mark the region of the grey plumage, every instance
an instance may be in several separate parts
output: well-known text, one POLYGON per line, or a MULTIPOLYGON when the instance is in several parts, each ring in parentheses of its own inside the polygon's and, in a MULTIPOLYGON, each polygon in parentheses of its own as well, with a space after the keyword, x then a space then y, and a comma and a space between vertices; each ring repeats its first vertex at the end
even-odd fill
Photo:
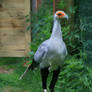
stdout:
MULTIPOLYGON (((34 60, 33 64, 34 66, 34 62, 38 63, 40 64, 40 68, 42 69, 46 67, 49 67, 49 71, 51 71, 55 70, 59 67, 61 67, 64 62, 64 60, 67 54, 67 49, 62 37, 61 25, 60 24, 59 19, 59 15, 56 14, 58 12, 60 12, 65 15, 61 17, 64 18, 68 18, 68 16, 62 11, 57 11, 55 14, 54 17, 52 33, 50 38, 42 43, 39 47, 34 56, 34 60)), ((25 71, 20 78, 21 79, 23 78, 28 71, 29 70, 33 67, 30 67, 33 65, 30 65, 25 71)), ((46 90, 43 92, 47 92, 46 90)))
POLYGON ((54 23, 51 36, 48 40, 44 41, 39 47, 34 56, 34 58, 35 62, 40 63, 40 68, 50 67, 49 68, 50 71, 57 69, 59 67, 61 67, 64 62, 64 60, 67 54, 67 51, 66 46, 62 38, 61 26, 58 17, 57 19, 57 15, 55 15, 54 18, 54 23))

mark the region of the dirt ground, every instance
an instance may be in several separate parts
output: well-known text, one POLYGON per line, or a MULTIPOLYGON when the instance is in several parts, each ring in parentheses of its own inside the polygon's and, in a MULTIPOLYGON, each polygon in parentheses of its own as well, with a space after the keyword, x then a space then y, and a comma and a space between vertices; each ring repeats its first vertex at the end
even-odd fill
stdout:
POLYGON ((13 69, 6 69, 2 67, 0 67, 0 73, 7 74, 9 74, 13 72, 13 69))
POLYGON ((14 91, 19 92, 28 92, 26 91, 22 91, 20 90, 22 89, 9 86, 7 86, 3 88, 3 92, 16 92, 14 91))

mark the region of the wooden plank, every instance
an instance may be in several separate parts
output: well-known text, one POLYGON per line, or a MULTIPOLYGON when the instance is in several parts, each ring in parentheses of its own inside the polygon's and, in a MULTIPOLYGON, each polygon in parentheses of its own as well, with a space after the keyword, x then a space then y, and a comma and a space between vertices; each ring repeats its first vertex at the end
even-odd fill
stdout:
POLYGON ((14 28, 10 27, 12 28, 0 28, 0 32, 3 30, 9 31, 10 30, 15 31, 19 31, 20 30, 24 32, 25 32, 24 29, 24 27, 20 28, 14 28))
MULTIPOLYGON (((23 39, 25 35, 25 31, 23 29, 25 28, 15 28, 17 29, 9 28, 0 28, 0 39, 2 35, 3 37, 6 36, 10 36, 8 37, 13 36, 15 37, 16 36, 23 36, 23 39)), ((17 39, 17 38, 16 37, 16 39, 17 39)))
MULTIPOLYGON (((25 43, 26 47, 25 45, 26 49, 25 47, 26 51, 25 49, 25 55, 30 51, 30 47, 29 43, 31 42, 31 30, 29 31, 27 31, 27 26, 31 25, 30 24, 30 22, 28 23, 26 23, 25 30, 25 41, 26 39, 25 43)), ((25 16, 29 14, 30 14, 30 13, 31 8, 30 10, 31 6, 30 7, 31 3, 30 0, 25 0, 25 16)), ((31 16, 30 15, 30 17, 31 17, 31 16)))
POLYGON ((30 46, 27 44, 30 43, 30 31, 26 31, 28 25, 30 25, 30 23, 27 23, 26 25, 25 19, 25 15, 29 14, 30 12, 30 0, 0 0, 0 57, 21 57, 23 56, 30 51, 30 46))
POLYGON ((20 49, 18 48, 23 49, 25 49, 25 39, 24 35, 25 37, 25 33, 22 28, 20 31, 20 29, 16 29, 12 30, 11 29, 5 30, 5 27, 2 31, 0 28, 0 53, 1 51, 1 50, 5 50, 12 49, 10 50, 15 49, 20 49))
POLYGON ((0 0, 0 8, 3 8, 8 9, 6 8, 13 9, 11 8, 16 9, 24 9, 24 4, 25 6, 24 1, 26 0, 0 0))
POLYGON ((22 9, 1 9, 0 12, 0 19, 11 19, 9 18, 14 19, 24 19, 25 18, 24 15, 24 10, 22 9))
POLYGON ((2 50, 3 51, 11 51, 15 50, 19 51, 20 49, 20 51, 24 50, 25 52, 25 45, 20 45, 18 44, 19 45, 16 44, 12 45, 8 44, 10 45, 4 44, 0 44, 0 54, 2 50), (8 46, 5 46, 6 45, 8 46))
POLYGON ((25 56, 24 52, 26 51, 21 51, 11 50, 13 51, 9 50, 5 51, 4 49, 4 51, 0 51, 0 57, 24 57, 25 56))
POLYGON ((0 19, 0 28, 12 28, 10 27, 15 28, 19 27, 18 28, 20 27, 24 27, 25 25, 25 21, 24 20, 12 19, 0 19))
POLYGON ((8 3, 12 3, 10 2, 15 3, 24 3, 25 0, 0 0, 0 3, 7 2, 8 3))

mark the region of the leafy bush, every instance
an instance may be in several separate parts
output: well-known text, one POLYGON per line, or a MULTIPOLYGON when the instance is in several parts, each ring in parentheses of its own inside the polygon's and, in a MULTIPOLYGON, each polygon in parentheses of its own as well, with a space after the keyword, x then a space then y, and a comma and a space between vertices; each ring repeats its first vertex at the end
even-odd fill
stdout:
POLYGON ((26 22, 31 22, 31 26, 30 24, 27 28, 28 32, 31 28, 32 32, 31 30, 32 36, 32 42, 30 44, 31 52, 28 53, 29 56, 30 54, 30 61, 32 61, 34 54, 38 47, 41 43, 42 42, 50 37, 50 33, 52 25, 53 17, 53 0, 48 1, 50 0, 44 0, 36 12, 32 13, 34 12, 29 13, 31 14, 31 19, 29 14, 28 16, 27 14, 26 18, 26 22))
MULTIPOLYGON (((30 22, 31 21, 31 25, 29 25, 27 29, 29 30, 31 27, 32 31, 32 35, 31 50, 34 52, 30 54, 34 55, 33 54, 37 49, 40 43, 49 38, 51 34, 50 32, 53 24, 53 0, 49 1, 50 0, 44 0, 41 5, 37 12, 33 13, 31 13, 32 17, 31 15, 31 20, 27 14, 27 17, 26 15, 27 22, 30 22)), ((67 25, 67 22, 62 20, 63 22, 61 23, 62 27, 63 37, 68 49, 68 53, 72 55, 76 55, 78 54, 79 56, 80 50, 81 52, 83 45, 82 47, 82 42, 80 34, 81 34, 81 31, 77 28, 78 26, 70 24, 67 25), (74 28, 72 31, 71 28, 73 25, 74 27, 74 28)), ((63 1, 65 0, 61 0, 61 1, 58 6, 58 8, 64 9, 64 8, 67 4, 63 1)), ((74 9, 69 9, 72 15, 73 12, 74 14, 74 9)), ((71 17, 70 14, 69 16, 71 17)))
POLYGON ((59 80, 57 86, 57 90, 58 88, 59 92, 92 92, 92 74, 91 69, 84 65, 82 60, 77 60, 79 59, 71 58, 73 59, 66 60, 65 66, 64 67, 61 73, 60 74, 59 80))
MULTIPOLYGON (((62 29, 63 37, 68 49, 68 53, 72 55, 74 58, 66 60, 65 65, 61 73, 60 72, 60 77, 58 83, 57 82, 57 87, 59 91, 60 92, 91 92, 92 88, 92 74, 90 72, 90 68, 89 68, 82 63, 85 62, 81 59, 75 59, 74 55, 75 56, 77 56, 82 57, 86 59, 86 54, 82 52, 83 46, 83 40, 81 38, 81 31, 77 24, 74 25, 70 24, 67 25, 67 22, 64 22, 60 25, 62 25, 62 29), (74 28, 72 31, 71 28, 73 25, 74 27, 74 28)), ((29 26, 28 27, 28 31, 31 27, 32 31, 32 37, 31 48, 31 52, 29 53, 31 56, 30 60, 31 59, 32 59, 34 54, 38 47, 40 43, 49 38, 51 33, 50 32, 53 20, 53 9, 52 0, 44 0, 42 4, 38 10, 35 14, 31 13, 32 16, 30 21, 30 19, 28 15, 26 18, 27 18, 27 22, 31 21, 31 25, 29 26)), ((64 7, 68 4, 65 4, 63 0, 61 0, 58 7, 62 9, 64 9, 64 7)), ((75 13, 76 12, 74 8, 73 10, 71 7, 70 11, 71 13, 75 13)))

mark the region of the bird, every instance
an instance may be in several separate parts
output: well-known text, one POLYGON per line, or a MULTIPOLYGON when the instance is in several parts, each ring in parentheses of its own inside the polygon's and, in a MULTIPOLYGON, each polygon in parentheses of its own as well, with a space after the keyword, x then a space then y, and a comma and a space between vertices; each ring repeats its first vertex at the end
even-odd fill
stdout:
POLYGON ((38 48, 35 54, 34 55, 33 61, 32 65, 29 65, 29 66, 24 73, 20 78, 21 80, 25 74, 31 69, 33 69, 35 65, 39 65, 41 74, 42 84, 43 92, 47 92, 47 82, 48 74, 51 72, 53 72, 52 78, 49 86, 50 92, 54 92, 55 85, 58 79, 59 74, 63 64, 64 64, 64 62, 68 52, 67 49, 65 42, 63 40, 61 28, 60 19, 64 18, 68 19, 68 15, 63 11, 61 10, 57 10, 59 11, 56 11, 53 17, 53 23, 52 32, 50 38, 41 43, 41 44, 38 48))

